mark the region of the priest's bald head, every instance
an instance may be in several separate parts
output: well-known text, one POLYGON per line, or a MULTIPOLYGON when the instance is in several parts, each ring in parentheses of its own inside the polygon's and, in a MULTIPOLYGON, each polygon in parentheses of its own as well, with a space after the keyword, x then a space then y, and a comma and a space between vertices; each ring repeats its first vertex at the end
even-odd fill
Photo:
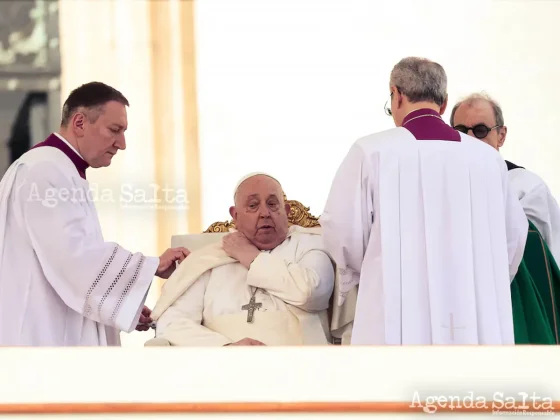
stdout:
POLYGON ((390 107, 386 107, 386 112, 393 117, 396 126, 401 126, 404 118, 412 111, 423 108, 433 109, 441 115, 444 113, 447 106, 447 76, 442 66, 434 62, 424 58, 409 57, 402 60, 394 66, 390 76, 390 107))
POLYGON ((502 147, 505 141, 507 133, 507 128, 504 123, 504 119, 502 110, 498 102, 485 93, 476 93, 468 96, 457 103, 454 107, 451 114, 450 123, 455 129, 485 142, 497 150, 502 147))
POLYGON ((281 184, 274 178, 267 174, 259 172, 247 175, 238 182, 234 192, 234 205, 230 209, 230 214, 238 231, 242 233, 260 250, 271 250, 278 246, 286 239, 289 227, 288 218, 290 207, 285 201, 281 184))
POLYGON ((125 134, 128 125, 126 107, 129 103, 122 93, 112 87, 100 82, 91 82, 78 87, 70 93, 63 106, 60 133, 76 150, 80 155, 93 168, 109 166, 113 157, 118 151, 126 149, 125 134))

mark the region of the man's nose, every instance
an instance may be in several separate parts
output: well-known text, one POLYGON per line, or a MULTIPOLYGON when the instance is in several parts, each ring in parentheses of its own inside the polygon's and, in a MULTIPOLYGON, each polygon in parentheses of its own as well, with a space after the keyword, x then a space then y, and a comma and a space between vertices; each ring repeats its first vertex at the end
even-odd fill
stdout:
POLYGON ((115 146, 120 150, 125 150, 126 148, 126 143, 125 136, 123 135, 119 137, 115 143, 115 146))
POLYGON ((260 214, 259 214, 261 218, 265 218, 270 217, 270 210, 265 205, 265 207, 260 209, 260 214))

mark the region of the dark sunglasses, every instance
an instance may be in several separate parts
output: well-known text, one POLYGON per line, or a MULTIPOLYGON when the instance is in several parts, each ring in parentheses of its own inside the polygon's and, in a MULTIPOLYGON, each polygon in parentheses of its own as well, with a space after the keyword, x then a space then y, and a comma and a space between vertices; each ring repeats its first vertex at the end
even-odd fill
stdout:
POLYGON ((468 134, 468 130, 472 130, 474 136, 479 139, 484 139, 493 129, 501 127, 497 125, 493 127, 488 127, 484 124, 479 124, 472 127, 468 127, 461 125, 454 126, 454 129, 463 133, 468 134))

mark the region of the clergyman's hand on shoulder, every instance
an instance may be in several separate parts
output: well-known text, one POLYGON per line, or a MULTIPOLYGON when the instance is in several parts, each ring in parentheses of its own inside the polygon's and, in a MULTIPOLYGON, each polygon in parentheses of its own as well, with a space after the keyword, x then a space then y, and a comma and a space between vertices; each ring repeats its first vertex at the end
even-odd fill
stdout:
POLYGON ((189 250, 183 247, 179 247, 167 249, 160 257, 160 263, 157 270, 155 274, 161 278, 168 279, 175 270, 176 266, 175 262, 180 263, 190 254, 189 250))
POLYGON ((258 248, 250 242, 244 234, 240 232, 234 232, 225 236, 222 240, 222 247, 228 256, 237 260, 248 269, 253 261, 259 254, 260 252, 258 248))
POLYGON ((243 339, 238 341, 230 344, 225 345, 227 346, 265 346, 265 344, 257 340, 256 340, 249 338, 245 338, 243 339))

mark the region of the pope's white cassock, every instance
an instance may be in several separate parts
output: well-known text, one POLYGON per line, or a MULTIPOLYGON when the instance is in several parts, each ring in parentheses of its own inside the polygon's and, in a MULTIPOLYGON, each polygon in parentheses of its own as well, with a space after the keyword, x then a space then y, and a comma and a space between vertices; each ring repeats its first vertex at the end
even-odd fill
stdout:
POLYGON ((313 230, 292 226, 285 241, 271 251, 261 251, 248 270, 240 263, 227 255, 221 246, 221 241, 192 252, 182 263, 164 285, 161 296, 153 310, 152 317, 157 323, 156 338, 147 346, 162 342, 176 346, 223 346, 249 337, 269 345, 327 345, 329 338, 327 311, 334 284, 334 269, 332 261, 325 251, 321 236, 313 230), (253 295, 259 308, 249 311, 249 303, 253 295))
POLYGON ((56 134, 26 153, 8 169, 0 185, 0 345, 41 346, 73 346, 120 345, 119 331, 131 332, 136 326, 151 283, 159 264, 159 259, 129 252, 117 244, 104 241, 85 175, 87 164, 65 139, 56 134))
POLYGON ((510 182, 520 201, 528 218, 536 227, 548 246, 557 263, 560 262, 560 208, 556 200, 552 195, 550 190, 543 180, 537 174, 506 160, 510 182))
POLYGON ((327 249, 336 262, 340 280, 338 304, 342 303, 349 292, 359 287, 351 344, 514 344, 514 337, 510 285, 522 258, 528 231, 528 221, 509 183, 506 164, 497 151, 482 142, 452 129, 433 110, 421 109, 410 113, 403 122, 403 126, 360 139, 353 145, 336 174, 324 212, 320 220, 327 249))

